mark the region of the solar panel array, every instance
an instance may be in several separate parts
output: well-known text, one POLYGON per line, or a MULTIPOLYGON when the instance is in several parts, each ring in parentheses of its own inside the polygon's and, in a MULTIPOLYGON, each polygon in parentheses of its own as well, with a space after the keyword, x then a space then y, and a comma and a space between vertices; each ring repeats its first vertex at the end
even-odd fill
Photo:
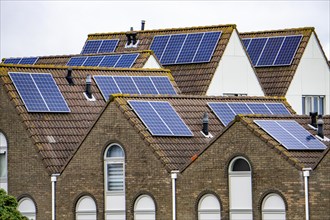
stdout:
POLYGON ((234 119, 236 115, 241 114, 262 114, 273 115, 278 114, 285 115, 289 115, 291 114, 287 109, 282 103, 248 103, 226 102, 209 102, 208 105, 216 115, 222 123, 226 126, 234 119))
POLYGON ((124 94, 167 94, 176 95, 176 92, 173 87, 168 78, 169 77, 155 76, 93 76, 95 81, 103 96, 106 101, 107 101, 110 95, 119 93, 124 94))
POLYGON ((132 100, 128 102, 131 107, 151 133, 152 135, 157 136, 186 136, 190 137, 194 135, 193 134, 171 105, 170 103, 166 102, 144 101, 138 101, 132 100))
POLYGON ((274 66, 282 66, 291 65, 293 59, 295 55, 302 38, 302 35, 295 35, 293 36, 281 36, 275 37, 253 38, 245 38, 242 40, 244 45, 246 48, 252 62, 255 67, 274 66))
POLYGON ((38 57, 25 57, 23 58, 9 58, 5 59, 4 64, 27 64, 32 65, 36 63, 38 59, 38 57))
POLYGON ((136 60, 139 55, 139 53, 133 53, 131 54, 114 55, 100 56, 87 56, 73 57, 68 61, 67 66, 92 66, 107 67, 126 68, 130 68, 134 64, 136 60))
POLYGON ((13 72, 8 74, 13 82, 28 111, 31 112, 71 112, 66 102, 54 80, 51 74, 47 73, 16 73, 13 72))
POLYGON ((164 35, 159 35, 155 36, 152 43, 150 47, 154 52, 157 57, 162 65, 178 64, 201 63, 210 61, 221 35, 221 32, 199 32, 197 33, 184 34, 164 35))
POLYGON ((100 53, 114 52, 116 48, 119 41, 118 39, 113 39, 111 40, 88 40, 85 44, 81 53, 81 54, 85 54, 100 53))
POLYGON ((309 132, 294 120, 255 120, 254 122, 271 136, 275 139, 287 149, 290 150, 322 150, 326 149, 326 146, 309 132))

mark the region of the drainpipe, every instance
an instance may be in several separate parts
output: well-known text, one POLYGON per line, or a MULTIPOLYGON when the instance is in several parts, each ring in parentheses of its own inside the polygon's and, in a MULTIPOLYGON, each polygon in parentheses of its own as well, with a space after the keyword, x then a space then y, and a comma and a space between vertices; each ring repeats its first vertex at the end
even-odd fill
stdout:
POLYGON ((304 183, 305 189, 305 212, 306 218, 304 219, 309 220, 309 200, 308 183, 308 178, 310 175, 310 171, 313 169, 309 168, 303 168, 304 183))
POLYGON ((54 174, 51 176, 52 188, 52 220, 56 220, 56 186, 57 176, 59 176, 59 174, 54 174))
POLYGON ((176 185, 177 173, 180 171, 176 170, 172 170, 174 171, 171 171, 172 187, 172 214, 173 218, 171 219, 176 220, 176 185))

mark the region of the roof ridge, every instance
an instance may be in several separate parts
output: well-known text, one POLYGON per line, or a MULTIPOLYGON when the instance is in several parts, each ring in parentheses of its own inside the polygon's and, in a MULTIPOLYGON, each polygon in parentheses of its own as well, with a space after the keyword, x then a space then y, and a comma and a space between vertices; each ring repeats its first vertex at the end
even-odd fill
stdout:
POLYGON ((296 28, 290 28, 280 29, 268 30, 258 31, 244 32, 240 32, 239 35, 243 35, 258 34, 262 34, 278 32, 282 32, 297 31, 306 31, 306 30, 314 32, 315 30, 315 28, 313 27, 300 27, 296 28))
MULTIPOLYGON (((197 29, 216 28, 220 28, 231 27, 234 29, 236 29, 236 24, 226 24, 224 25, 219 25, 201 26, 184 27, 172 28, 157 29, 143 30, 136 30, 135 32, 139 33, 143 33, 160 32, 174 31, 187 30, 197 29)), ((119 32, 110 32, 98 33, 94 33, 88 34, 88 37, 92 36, 109 35, 118 35, 127 34, 125 33, 129 31, 123 31, 119 32)))

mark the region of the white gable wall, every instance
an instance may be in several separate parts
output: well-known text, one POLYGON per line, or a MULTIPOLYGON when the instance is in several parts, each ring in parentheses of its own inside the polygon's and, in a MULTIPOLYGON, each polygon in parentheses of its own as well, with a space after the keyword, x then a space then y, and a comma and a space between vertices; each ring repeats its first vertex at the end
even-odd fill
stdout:
POLYGON ((238 34, 235 30, 231 36, 221 59, 208 89, 206 95, 210 96, 215 95, 217 96, 229 93, 236 94, 246 94, 249 96, 264 96, 264 94, 254 71, 252 67, 238 35, 238 34))
POLYGON ((325 95, 325 110, 325 114, 330 114, 330 72, 329 67, 314 33, 313 33, 307 45, 305 50, 292 81, 287 92, 286 97, 289 103, 298 114, 302 114, 302 95, 325 95))
POLYGON ((161 68, 160 64, 159 64, 153 55, 150 55, 148 59, 143 67, 144 68, 161 68))

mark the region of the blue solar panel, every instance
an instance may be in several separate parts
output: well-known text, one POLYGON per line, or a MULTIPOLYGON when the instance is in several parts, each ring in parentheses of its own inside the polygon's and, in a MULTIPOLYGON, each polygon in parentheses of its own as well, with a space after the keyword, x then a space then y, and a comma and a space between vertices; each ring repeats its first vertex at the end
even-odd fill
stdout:
POLYGON ((188 35, 180 53, 176 61, 177 64, 189 63, 193 63, 192 62, 202 38, 204 34, 202 33, 198 33, 194 34, 190 34, 188 35))
POLYGON ((121 56, 118 61, 115 65, 115 67, 120 68, 118 67, 126 68, 130 68, 135 62, 135 61, 139 55, 138 53, 133 53, 135 54, 125 54, 121 55, 121 56))
POLYGON ((118 61, 121 56, 122 55, 111 55, 109 56, 105 56, 101 63, 98 65, 101 67, 114 67, 118 61))
POLYGON ((164 35, 160 36, 155 36, 152 43, 150 47, 151 51, 152 49, 159 60, 160 60, 162 56, 167 44, 169 40, 171 35, 164 35))
POLYGON ((291 150, 323 150, 327 147, 321 142, 294 120, 255 120, 254 122, 270 135, 283 145, 286 149, 291 150))
POLYGON ((106 101, 108 100, 111 94, 114 94, 121 93, 120 89, 117 86, 112 76, 93 76, 94 79, 101 92, 103 96, 106 101))
POLYGON ((200 32, 198 33, 169 35, 155 36, 152 43, 150 47, 154 52, 157 57, 163 65, 179 64, 192 63, 196 63, 209 62, 213 54, 222 32, 200 32))
POLYGON ((84 62, 83 66, 98 66, 104 57, 105 56, 89 56, 91 57, 87 57, 86 61, 84 62))
POLYGON ((68 61, 67 66, 81 66, 83 65, 87 58, 88 57, 73 57, 68 61))
POLYGON ((123 94, 140 94, 140 93, 132 79, 132 77, 122 76, 118 76, 114 77, 114 78, 117 85, 120 89, 123 94))
POLYGON ((302 38, 301 34, 297 36, 287 36, 284 41, 282 46, 275 61, 274 65, 291 65, 293 59, 295 55, 299 45, 302 38))
POLYGON ((85 45, 81 53, 82 54, 86 54, 97 53, 101 45, 102 41, 103 40, 88 40, 85 45))
POLYGON ((193 134, 173 108, 168 102, 159 102, 137 101, 128 101, 129 104, 147 128, 148 128, 152 135, 157 136, 186 136, 190 137, 194 135, 193 134))
POLYGON ((273 64, 281 46, 284 40, 284 37, 272 37, 274 38, 269 38, 266 44, 257 64, 257 66, 269 66, 273 65, 273 64))
POLYGON ((21 64, 28 64, 32 65, 35 64, 35 63, 38 59, 38 57, 25 57, 27 58, 22 58, 20 62, 18 63, 21 64))
POLYGON ((70 111, 66 102, 54 80, 51 74, 31 74, 32 77, 44 100, 50 112, 70 112, 70 111))
POLYGON ((222 103, 208 103, 209 106, 212 110, 217 116, 224 125, 226 126, 234 119, 235 115, 242 114, 268 114, 273 115, 275 114, 290 115, 290 113, 282 103, 244 103, 224 102, 222 103))
POLYGON ((19 63, 21 60, 21 58, 7 58, 6 60, 5 58, 4 64, 19 64, 19 63))
POLYGON ((135 84, 138 88, 140 92, 140 94, 159 94, 153 83, 151 79, 151 77, 132 77, 133 80, 135 84))
POLYGON ((245 47, 247 49, 251 41, 251 38, 244 38, 246 39, 242 39, 243 44, 245 47))
POLYGON ((221 34, 221 32, 206 32, 203 37, 197 51, 193 60, 194 63, 205 62, 209 62, 213 54, 217 44, 220 38, 221 34))
POLYGON ((10 76, 27 109, 30 112, 71 112, 67 105, 51 74, 43 74, 21 73, 9 73, 10 76))
POLYGON ((151 77, 151 79, 159 94, 164 94, 175 95, 177 94, 173 87, 173 86, 169 80, 168 77, 151 77))
POLYGON ((119 41, 120 40, 117 39, 113 40, 103 40, 101 45, 98 51, 98 53, 101 53, 114 52, 116 48, 119 41))
POLYGON ((254 66, 256 65, 262 52, 264 47, 266 43, 268 38, 256 38, 252 39, 248 48, 247 51, 254 66))

